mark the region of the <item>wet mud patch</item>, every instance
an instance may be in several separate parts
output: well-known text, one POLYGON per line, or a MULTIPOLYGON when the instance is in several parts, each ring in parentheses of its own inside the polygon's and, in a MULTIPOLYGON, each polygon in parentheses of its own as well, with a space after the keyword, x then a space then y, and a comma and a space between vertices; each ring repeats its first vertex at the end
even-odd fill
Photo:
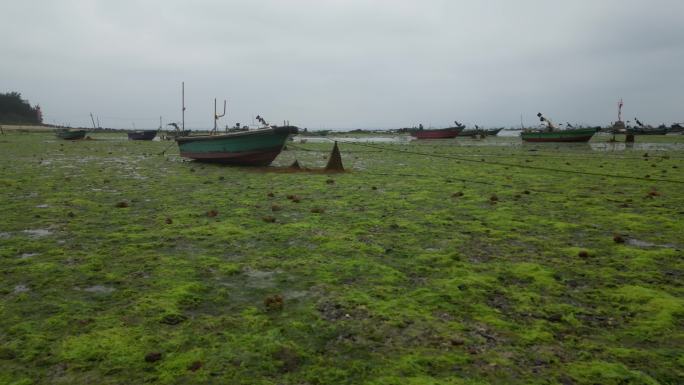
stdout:
POLYGON ((29 292, 30 290, 28 286, 23 284, 19 284, 14 286, 13 291, 14 294, 19 294, 29 292))
POLYGON ((278 279, 282 272, 277 270, 273 271, 255 270, 251 269, 247 269, 243 273, 246 278, 245 285, 250 288, 263 289, 271 288, 275 287, 278 283, 278 279))
POLYGON ((53 234, 53 231, 49 229, 27 229, 22 232, 32 238, 38 238, 45 237, 49 236, 53 234))
POLYGON ((117 290, 116 289, 112 287, 101 285, 95 285, 87 287, 84 288, 80 288, 76 287, 75 290, 98 294, 110 294, 117 290))
POLYGON ((674 245, 670 244, 658 244, 647 241, 641 240, 634 238, 626 238, 623 243, 626 245, 635 247, 640 248, 661 248, 678 249, 678 247, 674 245))

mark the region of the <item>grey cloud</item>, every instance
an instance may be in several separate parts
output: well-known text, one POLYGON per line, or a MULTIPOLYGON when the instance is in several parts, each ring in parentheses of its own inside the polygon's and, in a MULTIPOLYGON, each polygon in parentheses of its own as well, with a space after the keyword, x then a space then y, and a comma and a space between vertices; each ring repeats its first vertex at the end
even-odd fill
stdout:
POLYGON ((677 0, 618 0, 561 2, 540 0, 440 1, 115 1, 39 1, 4 2, 0 6, 0 33, 9 37, 0 42, 0 84, 2 91, 16 90, 44 108, 48 122, 87 124, 89 111, 102 116, 106 126, 153 126, 159 114, 169 121, 180 119, 180 81, 186 81, 189 125, 196 128, 210 127, 214 98, 229 98, 229 117, 224 123, 249 122, 257 112, 275 121, 286 119, 308 128, 398 127, 420 123, 444 126, 456 119, 483 125, 516 125, 522 113, 529 124, 538 110, 560 121, 607 125, 614 117, 617 98, 625 98, 625 111, 653 124, 683 121, 680 64, 684 58, 684 2, 677 0))

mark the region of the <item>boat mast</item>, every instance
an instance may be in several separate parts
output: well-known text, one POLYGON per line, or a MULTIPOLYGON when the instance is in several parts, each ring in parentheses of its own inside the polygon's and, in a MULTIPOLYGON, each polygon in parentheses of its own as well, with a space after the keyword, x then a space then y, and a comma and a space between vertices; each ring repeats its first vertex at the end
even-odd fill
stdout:
POLYGON ((622 98, 620 98, 620 100, 618 102, 618 122, 621 122, 622 120, 621 115, 621 111, 624 104, 622 98))
POLYGON ((217 106, 216 104, 217 100, 215 97, 214 102, 214 125, 213 132, 216 132, 217 130, 217 123, 218 119, 224 116, 225 116, 226 110, 226 100, 224 100, 224 105, 223 114, 219 115, 218 116, 217 110, 217 106))
POLYGON ((94 114, 90 113, 91 120, 93 125, 93 128, 96 129, 96 127, 93 115, 94 114))
POLYGON ((184 124, 184 120, 185 112, 186 108, 184 102, 184 82, 182 82, 182 120, 181 131, 185 132, 184 124))

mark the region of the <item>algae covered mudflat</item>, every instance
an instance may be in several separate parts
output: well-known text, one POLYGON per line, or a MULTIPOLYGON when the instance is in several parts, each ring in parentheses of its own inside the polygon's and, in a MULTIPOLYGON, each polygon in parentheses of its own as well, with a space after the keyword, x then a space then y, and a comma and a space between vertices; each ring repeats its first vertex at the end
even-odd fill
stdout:
POLYGON ((174 146, 163 156, 167 142, 128 142, 111 135, 97 135, 93 141, 57 141, 52 135, 11 133, 0 138, 0 383, 32 384, 217 383, 244 384, 418 384, 527 383, 675 384, 684 379, 684 314, 682 249, 684 245, 684 183, 684 136, 645 138, 632 147, 606 142, 605 136, 581 145, 524 145, 516 138, 489 138, 483 141, 453 140, 431 142, 339 143, 347 173, 281 172, 296 159, 304 167, 323 167, 331 143, 292 143, 269 169, 235 168, 181 161, 174 146))

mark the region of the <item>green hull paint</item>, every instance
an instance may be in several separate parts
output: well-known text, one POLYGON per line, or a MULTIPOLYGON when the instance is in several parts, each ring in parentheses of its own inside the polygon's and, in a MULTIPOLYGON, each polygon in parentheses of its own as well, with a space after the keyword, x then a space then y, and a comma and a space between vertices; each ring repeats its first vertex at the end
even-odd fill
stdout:
POLYGON ((198 160, 250 165, 268 165, 280 152, 290 134, 297 131, 282 127, 239 132, 220 135, 198 136, 190 136, 177 138, 181 156, 198 160))
POLYGON ((538 131, 522 132, 521 135, 522 140, 533 142, 584 142, 589 141, 596 131, 594 128, 585 128, 581 129, 575 129, 556 131, 538 131))

